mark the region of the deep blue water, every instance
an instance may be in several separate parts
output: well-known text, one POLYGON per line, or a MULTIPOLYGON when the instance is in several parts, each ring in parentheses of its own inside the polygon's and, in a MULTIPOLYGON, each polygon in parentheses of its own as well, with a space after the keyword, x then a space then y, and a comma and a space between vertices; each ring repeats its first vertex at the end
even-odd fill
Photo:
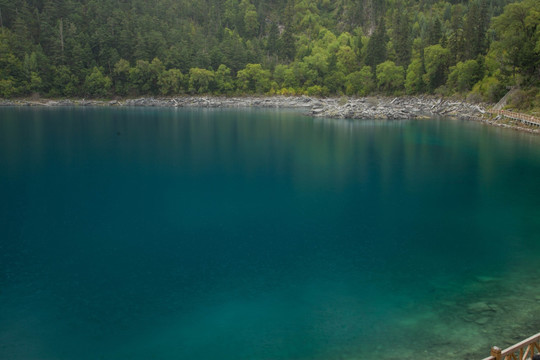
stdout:
POLYGON ((314 120, 295 111, 61 108, 57 109, 0 108, 0 359, 359 359, 437 358, 480 359, 489 355, 490 345, 505 346, 539 331, 540 325, 540 285, 538 263, 540 244, 540 137, 455 120, 381 121, 314 120))

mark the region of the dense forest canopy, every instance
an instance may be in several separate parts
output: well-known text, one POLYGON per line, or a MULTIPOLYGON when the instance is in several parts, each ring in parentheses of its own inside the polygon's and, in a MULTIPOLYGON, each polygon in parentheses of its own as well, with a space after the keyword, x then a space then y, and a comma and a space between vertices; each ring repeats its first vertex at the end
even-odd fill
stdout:
POLYGON ((8 97, 38 94, 49 96, 119 96, 197 94, 207 93, 222 94, 246 93, 269 94, 349 95, 437 93, 447 95, 458 93, 485 100, 495 101, 511 86, 537 88, 540 81, 540 0, 480 0, 465 1, 455 0, 174 0, 0 0, 0 96, 8 97))

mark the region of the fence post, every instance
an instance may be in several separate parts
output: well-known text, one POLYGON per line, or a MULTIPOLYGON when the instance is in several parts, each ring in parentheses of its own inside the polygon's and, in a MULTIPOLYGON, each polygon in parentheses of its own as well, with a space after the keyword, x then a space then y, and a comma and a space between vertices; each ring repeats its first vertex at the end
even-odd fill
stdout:
POLYGON ((502 350, 496 346, 493 346, 491 349, 491 356, 495 357, 496 360, 501 360, 502 356, 502 350))

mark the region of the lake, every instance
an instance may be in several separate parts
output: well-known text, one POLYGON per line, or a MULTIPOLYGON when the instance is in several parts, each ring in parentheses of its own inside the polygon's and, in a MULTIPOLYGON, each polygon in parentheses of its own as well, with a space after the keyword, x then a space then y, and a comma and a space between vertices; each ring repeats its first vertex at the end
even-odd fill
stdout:
POLYGON ((136 359, 426 359, 430 358, 483 359, 493 344, 503 348, 540 331, 540 281, 537 258, 540 251, 540 137, 463 121, 444 119, 396 121, 312 119, 294 110, 117 108, 0 108, 0 359, 136 359))

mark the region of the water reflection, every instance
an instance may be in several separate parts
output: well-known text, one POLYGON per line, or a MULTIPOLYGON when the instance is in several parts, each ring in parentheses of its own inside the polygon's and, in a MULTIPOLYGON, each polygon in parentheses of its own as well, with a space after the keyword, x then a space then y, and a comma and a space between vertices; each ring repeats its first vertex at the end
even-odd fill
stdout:
POLYGON ((0 344, 15 344, 3 353, 14 359, 49 354, 51 358, 166 358, 307 358, 366 357, 393 358, 385 349, 389 335, 401 357, 412 357, 428 348, 460 358, 482 357, 493 335, 510 339, 531 325, 527 317, 537 313, 533 256, 540 248, 537 239, 540 218, 536 180, 540 174, 540 140, 533 136, 452 120, 368 121, 312 119, 291 111, 166 109, 16 109, 0 109, 0 225, 3 230, 0 245, 0 344), (484 301, 497 310, 484 314, 473 306, 484 301), (503 326, 507 317, 524 326, 503 326), (493 294, 513 293, 518 295, 494 299, 493 294), (69 333, 71 346, 60 346, 69 333))

